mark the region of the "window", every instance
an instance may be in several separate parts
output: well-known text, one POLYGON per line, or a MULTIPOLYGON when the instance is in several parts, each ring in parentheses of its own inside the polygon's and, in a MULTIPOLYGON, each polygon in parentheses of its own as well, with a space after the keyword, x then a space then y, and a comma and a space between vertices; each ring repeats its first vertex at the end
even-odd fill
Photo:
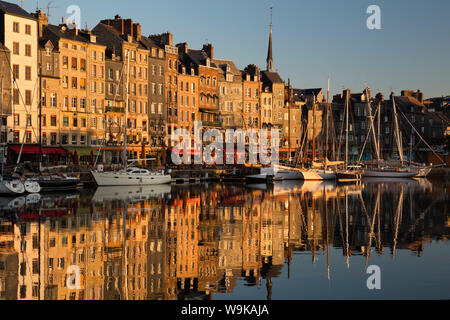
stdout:
POLYGON ((68 127, 69 125, 68 121, 69 123, 68 117, 64 117, 63 120, 63 125, 64 127, 68 127))
POLYGON ((68 68, 68 58, 67 56, 63 56, 63 68, 66 69, 68 68))
POLYGON ((52 115, 51 118, 51 126, 56 127, 57 125, 57 117, 54 115, 52 115))
POLYGON ((113 79, 114 75, 114 73, 113 69, 108 69, 108 77, 109 79, 113 79))
POLYGON ((77 59, 76 57, 72 57, 71 62, 72 69, 77 70, 78 66, 77 65, 77 59))
POLYGON ((26 90, 25 93, 25 103, 27 106, 31 106, 31 90, 26 90))
POLYGON ((31 26, 29 25, 25 25, 25 32, 27 35, 31 35, 31 26))
POLYGON ((19 33, 20 31, 19 27, 19 23, 17 22, 13 22, 13 32, 19 33))
POLYGON ((80 70, 82 71, 86 71, 86 60, 84 59, 80 59, 80 70))
POLYGON ((14 89, 13 100, 14 100, 14 104, 18 104, 20 103, 19 100, 20 100, 19 97, 20 96, 19 89, 14 89))
POLYGON ((48 48, 47 46, 46 51, 46 56, 51 56, 51 52, 52 52, 51 48, 48 48))
POLYGON ((77 98, 78 97, 73 97, 72 100, 72 110, 76 111, 78 105, 77 98))
POLYGON ((13 65, 13 75, 15 79, 20 79, 19 74, 19 65, 15 65, 17 64, 13 65))
POLYGON ((31 80, 31 68, 30 66, 26 66, 25 69, 25 80, 31 80))
POLYGON ((72 88, 77 88, 77 78, 76 77, 72 77, 72 88))
POLYGON ((19 49, 20 47, 18 42, 13 42, 13 54, 18 55, 20 54, 20 49, 19 49))
POLYGON ((31 45, 27 44, 25 46, 25 55, 29 57, 31 57, 31 45))
POLYGON ((57 107, 57 95, 54 93, 52 93, 51 96, 51 103, 50 101, 51 107, 57 107))

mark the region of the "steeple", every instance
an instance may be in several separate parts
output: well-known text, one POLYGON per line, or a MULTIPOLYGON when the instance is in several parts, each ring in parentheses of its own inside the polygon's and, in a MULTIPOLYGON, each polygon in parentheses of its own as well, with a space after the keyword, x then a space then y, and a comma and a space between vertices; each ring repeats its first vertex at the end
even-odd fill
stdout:
POLYGON ((272 46, 272 11, 273 7, 271 5, 270 10, 270 17, 271 15, 270 24, 270 33, 268 49, 267 62, 267 71, 272 72, 273 72, 273 65, 272 46))

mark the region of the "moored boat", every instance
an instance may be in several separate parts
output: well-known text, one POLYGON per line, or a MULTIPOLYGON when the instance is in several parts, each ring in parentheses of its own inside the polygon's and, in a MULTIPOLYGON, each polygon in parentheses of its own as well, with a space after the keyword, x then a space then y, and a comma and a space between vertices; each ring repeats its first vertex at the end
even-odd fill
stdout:
POLYGON ((0 182, 0 194, 5 195, 19 195, 25 193, 25 189, 24 185, 20 179, 16 179, 12 178, 14 179, 2 179, 0 182))

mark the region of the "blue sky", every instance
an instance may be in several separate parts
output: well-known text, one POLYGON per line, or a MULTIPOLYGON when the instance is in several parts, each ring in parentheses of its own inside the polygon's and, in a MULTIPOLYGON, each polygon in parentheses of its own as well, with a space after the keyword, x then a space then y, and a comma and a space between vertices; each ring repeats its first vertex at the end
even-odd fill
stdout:
MULTIPOLYGON (((340 92, 345 85, 355 92, 361 92, 365 80, 373 90, 387 94, 392 90, 399 94, 402 89, 422 90, 426 97, 449 95, 450 91, 450 1, 446 0, 425 1, 421 0, 252 0, 145 0, 78 0, 55 0, 52 4, 50 23, 59 23, 62 17, 69 17, 66 8, 73 4, 80 5, 82 26, 94 27, 100 19, 111 18, 118 13, 124 18, 129 17, 140 24, 145 35, 169 31, 173 33, 175 43, 187 41, 190 48, 200 48, 207 40, 215 46, 214 53, 217 58, 232 59, 240 69, 253 62, 265 70, 269 27, 269 7, 273 4, 274 65, 284 80, 290 78, 293 85, 299 88, 325 87, 330 73, 332 94, 340 92), (371 3, 381 7, 382 30, 369 30, 366 26, 366 9, 371 3)), ((30 12, 36 9, 36 0, 23 0, 23 7, 30 12)), ((49 0, 39 0, 39 6, 46 7, 49 0)))

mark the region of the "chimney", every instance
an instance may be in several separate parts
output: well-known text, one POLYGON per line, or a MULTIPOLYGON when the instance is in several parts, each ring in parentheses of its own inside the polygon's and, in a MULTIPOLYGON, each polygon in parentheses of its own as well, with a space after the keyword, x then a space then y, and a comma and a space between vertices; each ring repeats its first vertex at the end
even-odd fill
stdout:
POLYGON ((101 23, 112 27, 118 31, 121 35, 129 35, 133 36, 133 20, 131 19, 122 19, 120 15, 116 15, 114 19, 109 19, 101 20, 101 23))
POLYGON ((205 44, 204 46, 203 44, 203 49, 210 59, 213 59, 213 49, 214 49, 212 45, 213 44, 205 44))
POLYGON ((182 43, 180 43, 176 45, 178 47, 179 51, 180 52, 184 52, 182 53, 187 54, 188 52, 188 43, 186 42, 182 43))
POLYGON ((38 21, 39 33, 39 37, 42 38, 43 36, 43 27, 48 25, 48 18, 44 12, 40 10, 38 10, 34 13, 32 13, 32 16, 38 21))
POLYGON ((133 23, 133 33, 135 36, 137 41, 140 41, 141 39, 141 25, 139 23, 135 23, 134 25, 133 23))

